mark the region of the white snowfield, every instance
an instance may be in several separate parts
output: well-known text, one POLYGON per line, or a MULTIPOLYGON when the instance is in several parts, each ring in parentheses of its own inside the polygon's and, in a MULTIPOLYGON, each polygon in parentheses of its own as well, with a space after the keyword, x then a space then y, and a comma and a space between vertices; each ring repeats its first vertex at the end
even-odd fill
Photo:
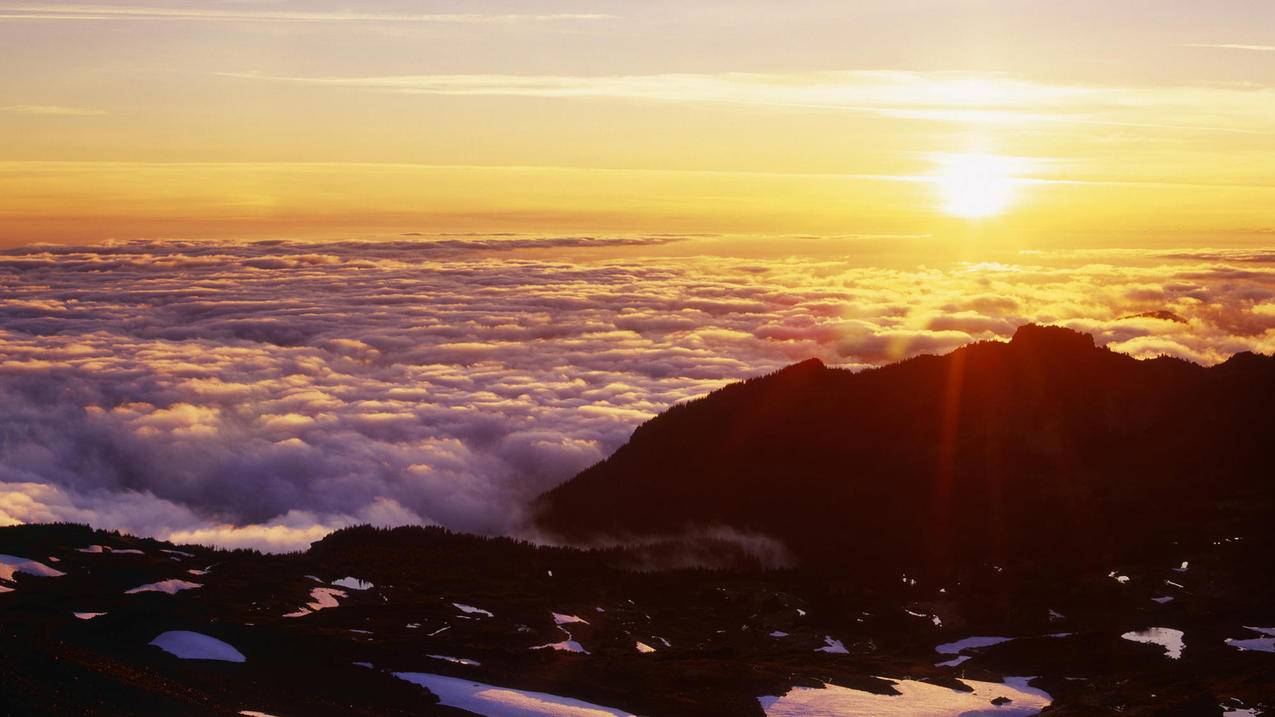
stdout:
POLYGON ((1266 628, 1245 626, 1245 629, 1266 636, 1261 638, 1239 639, 1225 639, 1226 644, 1242 651, 1254 651, 1275 653, 1275 628, 1266 628))
POLYGON ((333 581, 332 585, 358 591, 365 591, 373 588, 374 584, 368 581, 361 580, 353 577, 347 577, 333 581))
POLYGON ((884 695, 831 685, 820 688, 795 687, 785 695, 758 697, 759 702, 767 717, 1029 717, 1039 713, 1052 702, 1052 697, 1043 691, 1029 686, 1030 677, 1006 678, 1006 684, 961 680, 973 692, 965 692, 913 680, 890 681, 899 695, 884 695), (998 705, 992 702, 999 698, 1009 700, 998 705))
POLYGON ((1161 627, 1152 627, 1145 630, 1124 633, 1121 637, 1126 640, 1141 643, 1160 645, 1170 659, 1180 659, 1185 646, 1184 639, 1184 633, 1180 630, 1161 627))
POLYGON ((581 618, 575 615, 557 613, 553 612, 552 614, 553 620, 556 625, 579 623, 589 625, 588 621, 581 618))
POLYGON ((192 582, 179 579, 169 579, 162 581, 140 586, 125 591, 125 594, 135 594, 149 592, 160 592, 172 595, 184 590, 201 588, 202 584, 192 582))
POLYGON ((490 685, 456 678, 424 673, 393 673, 395 677, 424 687, 439 698, 441 705, 462 709, 484 717, 637 717, 631 713, 578 700, 544 693, 518 690, 490 685))
POLYGON ((246 661, 245 656, 232 646, 218 639, 201 633, 186 631, 169 631, 161 634, 149 643, 181 659, 198 660, 211 660, 241 663, 246 661))
POLYGON ((452 605, 463 613, 470 615, 481 615, 489 618, 494 617, 493 613, 489 611, 469 605, 460 603, 453 602, 452 605))
POLYGON ((0 554, 0 580, 13 581, 16 574, 21 573, 39 577, 56 577, 65 576, 64 572, 55 569, 37 561, 22 557, 0 554))

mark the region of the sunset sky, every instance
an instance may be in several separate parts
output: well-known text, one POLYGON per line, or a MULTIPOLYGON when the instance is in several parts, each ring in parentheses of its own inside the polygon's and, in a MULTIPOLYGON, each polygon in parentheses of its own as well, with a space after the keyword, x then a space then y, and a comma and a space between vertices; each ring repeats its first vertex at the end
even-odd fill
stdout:
POLYGON ((158 3, 0 2, 0 188, 0 245, 148 237, 262 237, 323 238, 438 231, 914 235, 1024 247, 1158 244, 1235 245, 1268 235, 1275 223, 1275 5, 1261 0, 994 1, 898 0, 891 2, 616 2, 605 0, 446 2, 208 0, 158 3))

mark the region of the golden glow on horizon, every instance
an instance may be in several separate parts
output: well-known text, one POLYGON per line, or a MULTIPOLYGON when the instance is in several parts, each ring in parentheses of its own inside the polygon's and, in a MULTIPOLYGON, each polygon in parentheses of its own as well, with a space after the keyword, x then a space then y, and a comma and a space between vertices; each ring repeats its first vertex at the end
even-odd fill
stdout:
POLYGON ((77 243, 138 237, 313 237, 339 234, 454 231, 928 235, 963 243, 971 233, 1026 245, 1025 237, 1118 237, 1121 242, 1171 235, 1198 243, 1271 235, 1275 203, 1275 66, 1233 47, 1267 10, 1252 10, 1209 38, 1195 36, 1202 22, 1229 15, 1204 4, 1179 7, 1152 30, 1128 21, 1126 4, 1072 4, 1027 0, 1031 13, 936 0, 864 4, 860 25, 835 22, 836 9, 802 4, 701 0, 688 6, 593 0, 583 16, 548 0, 493 0, 478 14, 450 15, 442 2, 422 0, 406 15, 400 2, 366 0, 352 13, 323 0, 290 0, 277 8, 231 8, 212 0, 186 0, 178 10, 152 0, 95 5, 0 2, 0 41, 9 71, 0 74, 0 136, 15 138, 0 150, 0 247, 40 241, 77 243))

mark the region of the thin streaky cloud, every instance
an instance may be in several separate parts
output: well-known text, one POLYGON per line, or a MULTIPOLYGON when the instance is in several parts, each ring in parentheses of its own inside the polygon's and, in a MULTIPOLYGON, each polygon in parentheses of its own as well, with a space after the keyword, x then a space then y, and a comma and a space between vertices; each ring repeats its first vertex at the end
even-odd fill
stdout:
POLYGON ((25 104, 19 105, 0 106, 0 112, 19 114, 47 116, 102 116, 110 113, 102 110, 87 108, 50 105, 35 105, 25 104))
POLYGON ((135 20, 271 22, 290 23, 327 23, 352 22, 375 23, 424 23, 457 24, 574 21, 613 19, 611 15, 592 13, 517 14, 450 13, 428 14, 403 14, 338 11, 298 11, 238 10, 215 8, 171 8, 140 6, 118 6, 71 4, 19 4, 0 6, 0 20, 57 20, 80 21, 135 20))
POLYGON ((256 73, 216 73, 221 76, 253 80, 287 82, 401 94, 551 98, 601 98, 644 102, 707 103, 798 110, 857 112, 890 118, 969 124, 1027 125, 1049 123, 1269 135, 1272 120, 1270 93, 1186 86, 1154 88, 1044 84, 1003 74, 882 70, 784 74, 748 73, 579 76, 559 75, 415 75, 332 77, 275 76, 256 73), (1220 108, 1225 104, 1229 111, 1200 112, 1199 107, 1220 108), (1158 121, 1163 115, 1177 118, 1174 122, 1158 121))
POLYGON ((1183 45, 1184 47, 1235 50, 1262 52, 1275 52, 1275 45, 1241 44, 1188 43, 1183 45))

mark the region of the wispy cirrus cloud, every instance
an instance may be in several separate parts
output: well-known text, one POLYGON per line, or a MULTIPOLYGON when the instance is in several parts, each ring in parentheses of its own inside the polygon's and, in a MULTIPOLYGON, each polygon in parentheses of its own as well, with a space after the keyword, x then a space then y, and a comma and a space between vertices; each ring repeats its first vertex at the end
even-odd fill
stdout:
POLYGON ((103 110, 69 106, 20 104, 16 105, 0 106, 0 112, 15 114, 50 116, 100 116, 110 114, 103 110))
POLYGON ((352 76, 283 76, 254 73, 218 73, 227 77, 416 95, 531 97, 535 98, 596 98, 654 102, 686 102, 866 113, 893 119, 913 119, 968 123, 1019 125, 1065 123, 1184 130, 1268 134, 1275 119, 1275 88, 1256 87, 1185 86, 1153 87, 1059 84, 1035 81, 1004 73, 976 73, 945 71, 854 70, 798 73, 750 73, 618 75, 581 76, 484 74, 352 76))
POLYGON ((1275 45, 1249 44, 1217 43, 1185 43, 1184 47, 1216 49, 1238 50, 1260 52, 1275 52, 1275 45))
POLYGON ((256 9, 233 9, 222 7, 174 7, 52 3, 30 4, 0 3, 0 20, 130 21, 198 21, 296 23, 396 23, 463 24, 570 21, 585 21, 609 19, 614 16, 596 13, 500 14, 470 13, 384 13, 349 11, 305 11, 256 9))

